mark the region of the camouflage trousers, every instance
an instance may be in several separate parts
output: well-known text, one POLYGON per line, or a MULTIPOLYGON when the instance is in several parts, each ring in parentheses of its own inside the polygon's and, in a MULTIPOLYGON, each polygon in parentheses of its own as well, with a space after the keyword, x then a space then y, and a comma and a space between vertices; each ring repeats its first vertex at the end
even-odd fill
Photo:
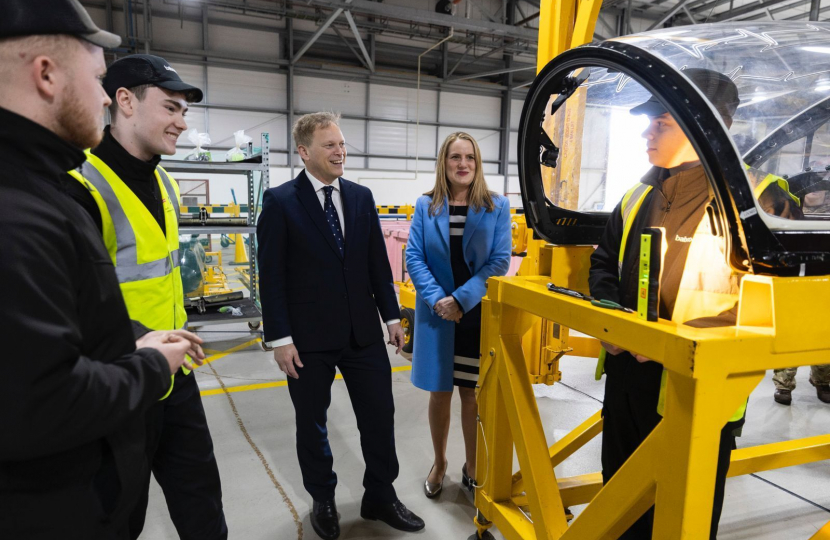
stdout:
MULTIPOLYGON (((773 381, 777 389, 784 389, 792 391, 796 388, 795 376, 798 368, 793 367, 774 371, 773 381)), ((824 385, 830 384, 830 364, 816 365, 811 366, 811 378, 814 383, 824 385)))

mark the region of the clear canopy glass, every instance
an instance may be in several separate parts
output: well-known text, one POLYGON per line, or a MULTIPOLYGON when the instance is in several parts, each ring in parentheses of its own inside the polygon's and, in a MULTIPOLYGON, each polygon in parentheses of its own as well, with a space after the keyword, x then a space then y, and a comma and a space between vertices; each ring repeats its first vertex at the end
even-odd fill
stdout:
MULTIPOLYGON (((740 103, 728 131, 737 151, 754 170, 780 177, 801 211, 794 219, 784 219, 759 211, 770 229, 830 229, 830 41, 830 23, 775 22, 771 23, 717 23, 658 30, 619 38, 615 41, 626 42, 659 57, 679 71, 691 68, 705 68, 725 74, 737 85, 740 103)), ((651 98, 650 92, 626 74, 587 64, 580 72, 589 76, 553 117, 545 118, 544 129, 562 151, 559 168, 541 167, 546 190, 553 204, 564 208, 586 212, 610 212, 629 188, 636 184, 651 166, 642 134, 650 122, 646 116, 633 116, 629 110, 651 98)))

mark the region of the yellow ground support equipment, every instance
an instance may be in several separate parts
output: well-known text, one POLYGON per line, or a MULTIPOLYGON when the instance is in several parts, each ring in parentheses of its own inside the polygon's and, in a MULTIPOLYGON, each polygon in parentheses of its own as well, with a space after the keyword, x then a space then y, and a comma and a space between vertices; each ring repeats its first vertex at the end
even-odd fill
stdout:
MULTIPOLYGON (((527 227, 545 241, 527 241, 527 266, 536 273, 490 279, 482 313, 482 358, 478 387, 480 431, 477 444, 476 538, 492 538, 487 529, 495 525, 506 539, 615 539, 654 504, 654 539, 708 539, 720 430, 770 369, 825 363, 830 351, 830 336, 822 312, 830 301, 830 212, 821 206, 794 222, 767 215, 751 190, 744 164, 790 179, 790 192, 804 202, 830 192, 830 173, 812 164, 830 165, 830 150, 812 145, 812 134, 830 121, 827 95, 813 91, 819 77, 810 75, 818 58, 801 59, 815 35, 830 31, 830 25, 820 23, 822 32, 806 24, 698 25, 671 32, 657 31, 564 51, 590 41, 600 4, 596 0, 542 2, 538 76, 528 93, 519 133, 519 170, 527 227), (670 111, 693 144, 706 171, 713 198, 706 215, 713 234, 725 248, 720 261, 742 277, 737 295, 737 317, 734 326, 698 328, 661 319, 653 323, 623 311, 604 309, 578 298, 549 291, 548 283, 587 294, 590 257, 614 205, 644 172, 625 143, 636 136, 628 110, 653 96, 670 111), (666 371, 667 387, 663 420, 605 487, 599 472, 559 479, 553 469, 603 430, 599 411, 552 445, 547 442, 531 384, 558 381, 558 359, 564 354, 597 355, 596 339, 572 336, 577 331, 661 362, 666 371), (765 105, 738 109, 730 132, 702 93, 681 73, 683 67, 715 67, 727 73, 733 67, 742 103, 765 105), (588 504, 570 525, 568 507, 588 504), (615 168, 612 144, 616 144, 623 158, 615 168), (775 47, 763 41, 775 31, 775 47), (605 141, 598 126, 610 126, 605 141), (782 149, 799 154, 782 159, 782 149), (618 127, 626 134, 611 142, 618 127), (582 152, 584 144, 594 144, 591 152, 582 152), (771 80, 780 71, 790 76, 771 80)), ((733 450, 730 477, 830 459, 830 434, 733 450)), ((519 224, 514 227, 514 247, 522 244, 519 224)))

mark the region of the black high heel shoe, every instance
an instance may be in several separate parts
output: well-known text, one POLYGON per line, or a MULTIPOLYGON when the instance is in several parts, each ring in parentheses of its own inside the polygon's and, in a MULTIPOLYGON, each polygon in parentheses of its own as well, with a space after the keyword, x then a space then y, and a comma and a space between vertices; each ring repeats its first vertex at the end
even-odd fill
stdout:
POLYGON ((472 493, 476 485, 475 479, 471 478, 467 473, 466 462, 462 467, 462 484, 466 489, 472 493))

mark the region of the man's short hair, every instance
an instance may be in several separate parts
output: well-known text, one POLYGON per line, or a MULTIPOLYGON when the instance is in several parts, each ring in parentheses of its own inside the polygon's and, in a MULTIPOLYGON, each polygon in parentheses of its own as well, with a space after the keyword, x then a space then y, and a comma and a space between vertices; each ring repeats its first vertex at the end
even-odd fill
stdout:
MULTIPOLYGON (((127 89, 133 93, 138 101, 143 101, 146 95, 147 90, 153 86, 155 86, 151 84, 146 84, 127 89)), ((116 115, 119 108, 117 101, 113 97, 111 105, 109 106, 110 122, 114 124, 116 119, 116 115)))
POLYGON ((312 144, 314 132, 319 128, 325 128, 331 125, 339 126, 340 114, 331 112, 317 112, 301 116, 293 125, 292 133, 296 146, 303 146, 308 147, 312 144))
POLYGON ((14 74, 20 71, 21 65, 28 63, 38 56, 48 56, 55 62, 71 69, 76 52, 85 48, 90 48, 94 46, 74 36, 59 34, 57 35, 35 35, 5 38, 0 38, 0 83, 9 81, 14 74))

